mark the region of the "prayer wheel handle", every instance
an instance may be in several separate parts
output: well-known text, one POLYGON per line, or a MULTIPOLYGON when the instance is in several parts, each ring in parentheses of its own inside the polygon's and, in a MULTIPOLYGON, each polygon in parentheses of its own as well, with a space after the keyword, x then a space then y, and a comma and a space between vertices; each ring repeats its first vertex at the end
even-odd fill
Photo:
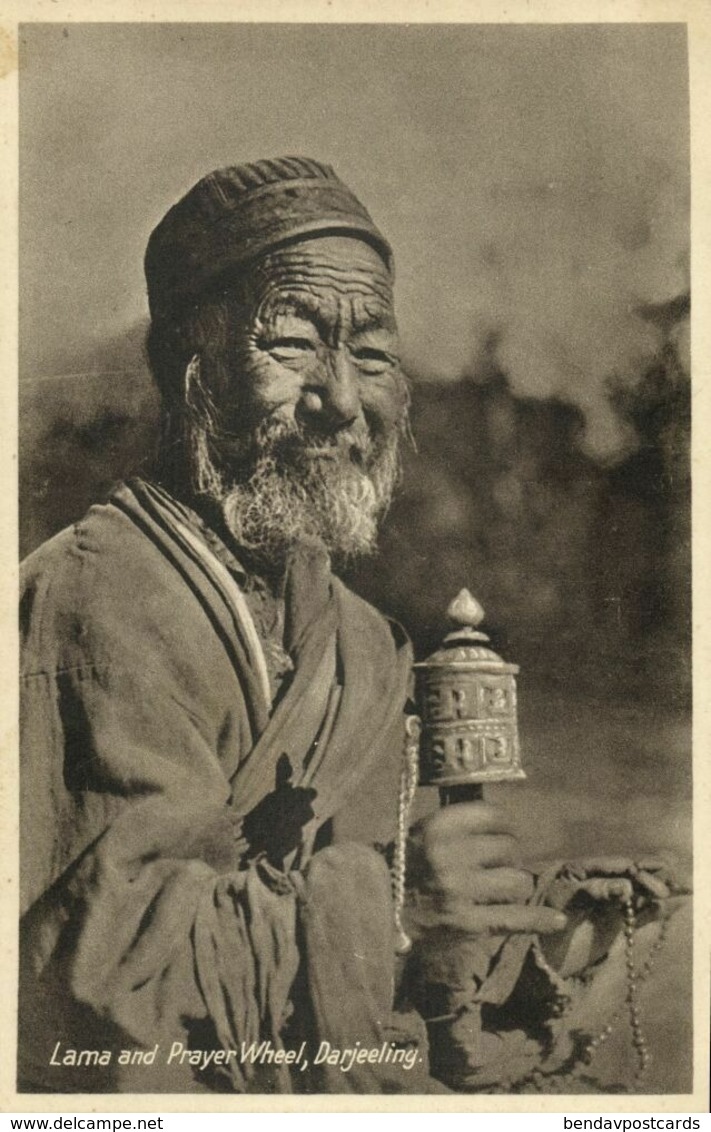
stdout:
POLYGON ((521 765, 517 721, 516 676, 519 667, 506 662, 485 644, 489 638, 477 628, 484 616, 484 610, 466 589, 462 589, 446 610, 448 618, 454 627, 434 654, 413 666, 416 679, 415 699, 419 714, 407 716, 404 758, 398 803, 398 815, 392 874, 397 954, 407 954, 412 943, 403 925, 406 881, 406 849, 410 810, 418 784, 438 786, 441 805, 482 800, 484 783, 523 780, 526 776, 521 765))

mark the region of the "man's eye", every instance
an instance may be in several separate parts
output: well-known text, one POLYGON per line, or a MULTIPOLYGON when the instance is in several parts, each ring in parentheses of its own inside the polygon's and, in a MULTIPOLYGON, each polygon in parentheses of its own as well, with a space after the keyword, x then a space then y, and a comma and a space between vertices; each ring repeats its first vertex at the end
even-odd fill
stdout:
POLYGON ((315 349, 314 343, 310 339, 295 337, 281 337, 270 341, 264 344, 264 348, 278 360, 291 360, 298 359, 308 353, 313 353, 315 349))
POLYGON ((361 347, 351 351, 352 357, 358 362, 360 369, 369 374, 380 374, 393 367, 397 361, 395 357, 381 350, 370 347, 361 347))

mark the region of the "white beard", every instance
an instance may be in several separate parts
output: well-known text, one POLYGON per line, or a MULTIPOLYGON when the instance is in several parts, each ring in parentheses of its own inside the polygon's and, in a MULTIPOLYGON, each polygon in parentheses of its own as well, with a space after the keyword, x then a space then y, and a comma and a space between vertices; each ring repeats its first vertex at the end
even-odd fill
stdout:
POLYGON ((337 434, 327 440, 304 437, 297 425, 265 423, 253 439, 253 448, 258 454, 251 464, 254 469, 245 482, 236 483, 223 492, 220 501, 226 524, 238 543, 267 564, 280 566, 291 548, 304 539, 319 538, 330 553, 341 560, 375 551, 378 522, 388 508, 399 476, 399 435, 395 431, 377 451, 365 425, 337 434))

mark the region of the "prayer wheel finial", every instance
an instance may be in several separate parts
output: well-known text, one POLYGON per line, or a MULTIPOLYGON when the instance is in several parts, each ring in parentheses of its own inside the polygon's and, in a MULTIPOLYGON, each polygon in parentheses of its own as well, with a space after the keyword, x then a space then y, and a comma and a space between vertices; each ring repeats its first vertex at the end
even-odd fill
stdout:
MULTIPOLYGON (((447 618, 454 624, 462 627, 475 629, 484 618, 484 611, 482 607, 466 588, 462 588, 459 593, 452 601, 447 608, 447 618)), ((485 635, 482 639, 488 639, 485 635)))

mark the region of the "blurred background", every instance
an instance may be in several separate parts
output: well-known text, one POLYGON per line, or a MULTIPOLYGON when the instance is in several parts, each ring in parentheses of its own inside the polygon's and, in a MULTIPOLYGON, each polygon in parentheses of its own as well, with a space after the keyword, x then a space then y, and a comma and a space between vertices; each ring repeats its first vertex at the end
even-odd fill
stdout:
MULTIPOLYGON (((150 463, 158 407, 142 354, 147 312, 141 261, 149 233, 170 205, 209 168, 298 152, 329 162, 362 199, 396 250, 399 313, 405 361, 412 380, 415 451, 407 450, 405 484, 385 526, 380 556, 352 571, 350 583, 406 626, 422 659, 445 632, 443 609, 463 584, 483 603, 494 647, 520 666, 521 732, 529 780, 523 790, 498 791, 518 822, 525 852, 534 856, 669 849, 684 859, 690 854, 689 140, 686 35, 683 25, 27 25, 21 30, 21 551, 24 555, 106 495, 114 481, 150 463)), ((659 1066, 659 1092, 677 1087, 688 1064, 682 1048, 659 1066)), ((671 1019, 656 1019, 660 1042, 686 1002, 678 987, 669 996, 671 1019)))

